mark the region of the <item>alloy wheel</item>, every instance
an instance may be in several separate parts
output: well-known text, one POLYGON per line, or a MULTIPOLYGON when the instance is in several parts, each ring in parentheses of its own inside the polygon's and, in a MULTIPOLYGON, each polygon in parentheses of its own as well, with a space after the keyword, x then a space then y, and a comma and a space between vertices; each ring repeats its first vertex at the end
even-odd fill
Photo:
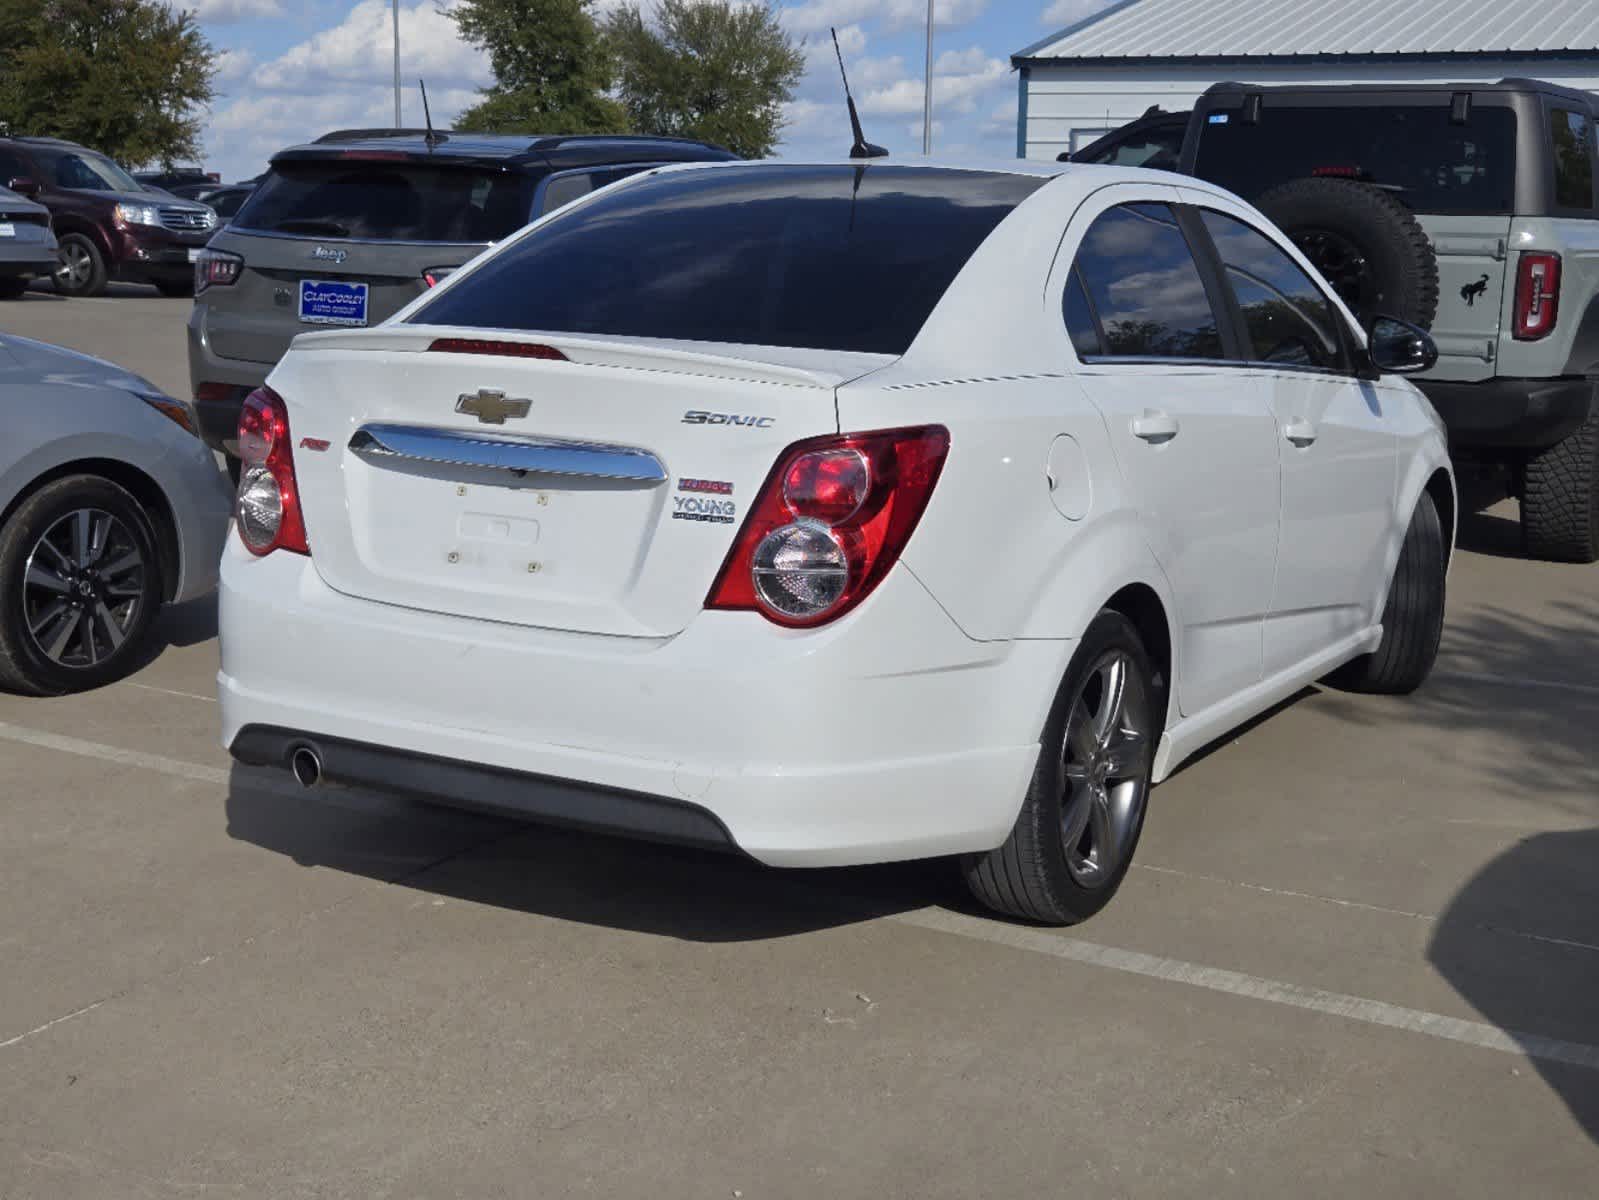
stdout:
POLYGON ((102 509, 84 508, 68 513, 49 527, 29 553, 23 577, 23 610, 27 631, 36 648, 50 661, 66 668, 85 668, 100 665, 119 650, 141 616, 148 566, 135 536, 121 520, 102 509))
POLYGON ((93 266, 88 249, 75 242, 69 242, 60 249, 60 266, 55 273, 57 281, 64 287, 70 290, 80 289, 86 286, 92 274, 93 266))
POLYGON ((1150 688, 1135 660, 1123 650, 1110 650, 1086 674, 1069 711, 1063 755, 1063 792, 1061 800, 1061 834, 1068 872, 1079 886, 1095 890, 1117 879, 1137 837, 1148 796, 1152 754, 1150 688))

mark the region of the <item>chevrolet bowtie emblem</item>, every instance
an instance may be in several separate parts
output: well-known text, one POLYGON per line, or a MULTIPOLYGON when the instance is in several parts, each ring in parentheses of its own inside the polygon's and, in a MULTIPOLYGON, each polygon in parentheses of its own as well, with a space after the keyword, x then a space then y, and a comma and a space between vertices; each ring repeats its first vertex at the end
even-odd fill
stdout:
POLYGON ((507 418, 525 418, 529 413, 532 402, 528 399, 508 399, 503 391, 486 389, 480 389, 477 393, 460 394, 456 406, 456 412, 475 416, 483 424, 504 424, 507 418))

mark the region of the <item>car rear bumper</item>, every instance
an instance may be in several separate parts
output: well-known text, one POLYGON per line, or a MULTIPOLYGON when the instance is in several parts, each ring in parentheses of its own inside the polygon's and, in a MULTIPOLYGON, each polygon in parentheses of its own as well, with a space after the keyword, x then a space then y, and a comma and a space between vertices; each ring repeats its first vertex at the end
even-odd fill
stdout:
POLYGON ((326 587, 309 559, 281 552, 257 560, 231 538, 222 560, 220 694, 224 744, 243 762, 284 764, 296 744, 318 747, 329 778, 423 792, 441 801, 665 840, 732 845, 771 866, 829 866, 987 850, 1005 840, 1037 759, 1037 737, 1070 646, 1054 641, 975 643, 960 632, 907 568, 897 567, 865 606, 833 626, 813 631, 782 630, 749 613, 702 613, 680 635, 663 639, 600 637, 444 616, 348 597, 326 587))
POLYGON ((215 353, 210 344, 206 329, 207 307, 202 300, 193 306, 188 324, 187 346, 192 394, 202 437, 207 445, 232 457, 237 457, 237 425, 243 399, 254 389, 262 385, 272 370, 272 364, 225 358, 215 353), (208 394, 201 396, 202 385, 209 385, 208 394))
POLYGON ((1534 451, 1554 445, 1579 428, 1594 409, 1599 381, 1578 377, 1543 379, 1500 378, 1478 382, 1416 381, 1444 422, 1452 448, 1483 451, 1534 451))

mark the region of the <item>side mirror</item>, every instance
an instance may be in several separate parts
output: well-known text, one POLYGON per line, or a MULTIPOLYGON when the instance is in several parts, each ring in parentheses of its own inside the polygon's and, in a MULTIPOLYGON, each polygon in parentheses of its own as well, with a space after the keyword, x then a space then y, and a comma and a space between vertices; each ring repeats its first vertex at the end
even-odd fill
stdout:
POLYGON ((1409 374, 1428 370, 1436 364, 1438 357, 1437 347, 1427 331, 1416 325, 1388 316, 1379 315, 1374 318, 1368 331, 1368 352, 1372 364, 1380 373, 1409 374))
POLYGON ((37 181, 30 177, 23 176, 12 178, 7 185, 10 190, 26 197, 34 197, 38 195, 41 189, 37 181))

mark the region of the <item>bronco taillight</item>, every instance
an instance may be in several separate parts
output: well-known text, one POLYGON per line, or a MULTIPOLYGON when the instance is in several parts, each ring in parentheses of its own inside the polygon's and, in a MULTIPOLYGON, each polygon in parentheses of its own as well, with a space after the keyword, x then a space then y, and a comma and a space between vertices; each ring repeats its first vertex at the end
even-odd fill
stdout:
POLYGON ((1512 335, 1517 340, 1536 340, 1547 336, 1556 326, 1562 261, 1557 254, 1527 252, 1520 255, 1512 322, 1512 335))
POLYGON ((762 488, 706 600, 708 609, 756 610, 777 624, 793 627, 815 626, 845 614, 867 597, 897 561, 927 505, 949 450, 949 433, 940 425, 868 433, 828 436, 797 443, 786 450, 762 488))
POLYGON ((243 403, 238 428, 238 443, 242 463, 235 508, 236 524, 242 542, 254 555, 264 556, 279 548, 302 554, 309 553, 292 454, 287 411, 281 396, 265 385, 250 393, 243 403))

